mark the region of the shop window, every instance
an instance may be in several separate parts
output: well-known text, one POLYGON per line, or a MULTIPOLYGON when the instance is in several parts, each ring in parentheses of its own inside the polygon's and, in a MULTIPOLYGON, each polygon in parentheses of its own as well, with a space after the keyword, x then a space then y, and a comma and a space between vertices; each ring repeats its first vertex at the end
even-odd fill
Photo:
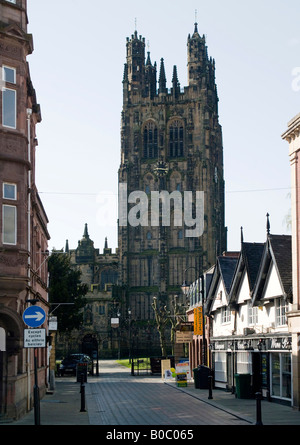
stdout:
POLYGON ((214 371, 215 381, 222 382, 227 382, 227 357, 226 353, 222 352, 215 352, 214 355, 214 371))
POLYGON ((287 353, 273 352, 271 355, 271 395, 274 397, 284 399, 291 399, 291 354, 287 353))
POLYGON ((249 352, 238 352, 237 355, 236 359, 237 367, 236 369, 237 373, 246 374, 250 373, 252 368, 252 364, 251 355, 249 352))

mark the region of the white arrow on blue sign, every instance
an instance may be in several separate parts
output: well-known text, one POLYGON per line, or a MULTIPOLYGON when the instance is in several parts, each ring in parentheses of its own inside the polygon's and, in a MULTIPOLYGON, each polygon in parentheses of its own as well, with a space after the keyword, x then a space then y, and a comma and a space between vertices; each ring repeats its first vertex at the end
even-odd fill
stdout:
POLYGON ((45 310, 38 306, 30 306, 24 311, 23 316, 23 320, 26 325, 30 327, 35 328, 41 326, 44 322, 46 318, 46 315, 45 310))

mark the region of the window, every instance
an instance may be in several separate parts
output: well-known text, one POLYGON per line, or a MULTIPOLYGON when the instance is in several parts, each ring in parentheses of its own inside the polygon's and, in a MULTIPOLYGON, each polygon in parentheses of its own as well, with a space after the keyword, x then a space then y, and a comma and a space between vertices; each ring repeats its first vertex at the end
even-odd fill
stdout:
POLYGON ((3 66, 3 80, 4 82, 8 82, 14 84, 16 84, 16 70, 7 66, 3 66))
POLYGON ((273 397, 285 399, 291 399, 291 354, 287 353, 273 352, 270 357, 271 361, 271 394, 273 397))
POLYGON ((143 150, 144 148, 143 154, 144 158, 157 158, 158 156, 158 132, 157 128, 153 122, 148 122, 145 127, 144 129, 143 144, 143 150))
POLYGON ((227 371, 226 358, 227 358, 226 353, 222 352, 215 352, 214 355, 214 368, 215 380, 221 382, 227 382, 227 378, 226 369, 227 371))
POLYGON ((16 84, 16 69, 6 66, 2 66, 2 78, 5 85, 2 89, 2 122, 3 126, 12 128, 16 128, 16 93, 15 89, 7 88, 6 83, 16 84))
POLYGON ((105 315, 105 305, 99 305, 99 315, 105 315))
POLYGON ((3 224, 2 228, 2 232, 3 244, 5 244, 16 245, 17 237, 16 233, 17 221, 16 222, 17 216, 16 208, 15 206, 3 205, 2 211, 3 213, 2 224, 3 224))
POLYGON ((237 352, 236 357, 236 372, 238 373, 245 374, 251 373, 252 363, 251 353, 247 352, 237 352))
POLYGON ((258 308, 257 306, 253 307, 251 302, 248 302, 248 324, 250 325, 254 325, 258 323, 258 308))
POLYGON ((16 190, 16 186, 15 184, 3 183, 3 198, 5 199, 12 200, 16 200, 16 195, 17 197, 16 190))
POLYGON ((283 299, 276 299, 275 302, 275 318, 276 316, 275 323, 276 321, 276 326, 286 325, 287 324, 287 320, 286 315, 288 309, 287 304, 287 302, 283 299))
POLYGON ((229 323, 231 320, 231 312, 229 308, 227 307, 222 307, 221 314, 221 322, 222 324, 229 323))
POLYGON ((172 123, 169 128, 169 156, 172 157, 182 157, 184 154, 184 133, 183 126, 181 122, 176 120, 176 121, 172 122, 172 123))
POLYGON ((16 128, 16 91, 11 89, 5 88, 3 88, 2 93, 2 112, 3 126, 9 127, 12 128, 16 128))
POLYGON ((105 289, 109 290, 109 287, 106 285, 111 285, 116 283, 118 274, 116 270, 107 268, 109 269, 104 269, 101 273, 101 290, 105 289))
POLYGON ((16 0, 6 0, 6 1, 11 3, 16 4, 16 0))

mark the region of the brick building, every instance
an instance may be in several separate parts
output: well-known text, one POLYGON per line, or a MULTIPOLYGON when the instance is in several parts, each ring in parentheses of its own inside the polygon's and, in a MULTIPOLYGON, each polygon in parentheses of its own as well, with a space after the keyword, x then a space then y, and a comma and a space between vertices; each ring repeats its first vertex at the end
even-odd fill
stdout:
MULTIPOLYGON (((0 0, 0 78, 1 82, 0 95, 0 213, 0 416, 18 418, 33 406, 34 362, 33 349, 24 349, 23 345, 25 324, 22 319, 23 311, 31 304, 28 300, 38 300, 37 304, 47 310, 47 249, 49 237, 47 226, 48 220, 36 187, 35 180, 36 125, 41 121, 41 112, 31 80, 27 58, 33 51, 33 37, 27 33, 27 0, 0 0)), ((41 395, 45 392, 47 383, 47 349, 37 349, 38 382, 41 395)))

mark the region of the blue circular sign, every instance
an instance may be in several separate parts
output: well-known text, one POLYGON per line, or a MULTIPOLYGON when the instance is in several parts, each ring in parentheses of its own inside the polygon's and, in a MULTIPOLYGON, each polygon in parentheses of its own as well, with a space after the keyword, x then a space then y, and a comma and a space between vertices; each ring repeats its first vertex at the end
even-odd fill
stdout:
POLYGON ((26 325, 30 327, 35 328, 41 326, 44 322, 46 318, 46 315, 45 310, 38 306, 30 306, 24 311, 23 316, 23 320, 26 325))

